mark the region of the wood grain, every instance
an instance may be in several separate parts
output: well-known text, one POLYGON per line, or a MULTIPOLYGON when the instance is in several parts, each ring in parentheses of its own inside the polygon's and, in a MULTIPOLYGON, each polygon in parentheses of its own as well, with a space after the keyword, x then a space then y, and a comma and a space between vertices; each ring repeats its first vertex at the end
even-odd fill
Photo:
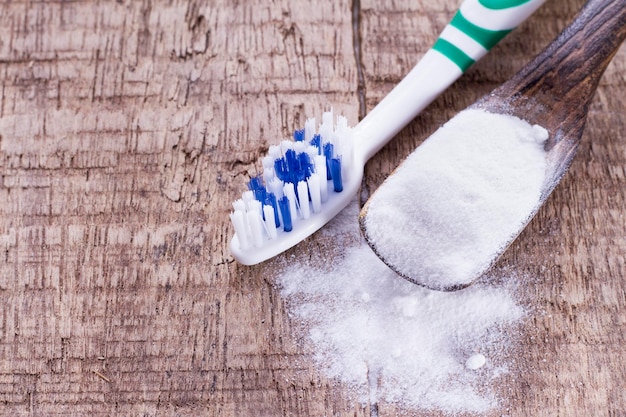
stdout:
MULTIPOLYGON (((371 409, 354 401, 343 388, 320 373, 300 345, 282 298, 272 283, 279 261, 248 268, 236 264, 228 252, 230 206, 268 147, 312 116, 331 106, 355 123, 359 115, 377 103, 426 51, 458 6, 455 1, 258 1, 20 1, 0 3, 0 414, 17 416, 104 415, 182 416, 371 416, 371 409)), ((496 266, 503 271, 516 270, 522 283, 519 297, 533 312, 518 332, 523 345, 511 355, 511 377, 499 390, 504 402, 492 416, 626 416, 625 264, 626 242, 626 147, 624 122, 626 51, 621 49, 605 73, 593 102, 582 144, 568 174, 530 225, 496 266)), ((582 0, 550 0, 535 16, 507 38, 419 116, 367 165, 363 196, 377 187, 402 158, 449 117, 510 77, 564 27, 582 5, 582 0)), ((400 406, 380 403, 378 415, 391 416, 404 412, 400 406)), ((316 236, 285 256, 323 244, 324 236, 316 236)))

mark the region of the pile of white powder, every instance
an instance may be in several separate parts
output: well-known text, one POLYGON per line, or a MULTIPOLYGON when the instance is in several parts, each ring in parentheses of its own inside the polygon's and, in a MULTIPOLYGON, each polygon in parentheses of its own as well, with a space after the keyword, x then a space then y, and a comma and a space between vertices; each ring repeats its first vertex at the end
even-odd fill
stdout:
POLYGON ((544 145, 549 133, 543 128, 512 116, 490 113, 477 109, 469 109, 460 113, 438 130, 410 155, 393 174, 376 191, 368 203, 365 216, 362 220, 368 241, 383 260, 401 275, 432 288, 448 288, 462 286, 471 282, 483 273, 518 234, 536 210, 540 200, 547 165, 544 145))
POLYGON ((334 242, 334 247, 325 247, 326 254, 319 256, 332 259, 326 262, 306 254, 289 259, 289 264, 276 280, 282 296, 286 298, 288 311, 302 332, 303 339, 320 370, 353 391, 364 405, 390 401, 405 409, 437 410, 449 413, 468 412, 484 412, 497 405, 493 387, 506 377, 507 365, 503 357, 514 341, 505 336, 523 315, 523 309, 517 305, 509 289, 478 284, 460 291, 448 293, 428 290, 402 279, 379 260, 361 238, 357 222, 358 207, 354 202, 326 227, 320 231, 325 238, 334 242))

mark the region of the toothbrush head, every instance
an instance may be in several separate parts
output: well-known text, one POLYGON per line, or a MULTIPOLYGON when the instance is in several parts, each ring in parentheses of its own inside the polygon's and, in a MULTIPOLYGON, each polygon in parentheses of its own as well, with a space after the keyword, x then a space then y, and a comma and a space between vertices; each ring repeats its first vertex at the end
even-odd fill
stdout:
POLYGON ((307 119, 304 129, 294 131, 293 140, 284 140, 278 145, 270 146, 268 155, 261 159, 263 173, 250 179, 247 191, 243 192, 242 197, 233 203, 233 211, 230 216, 235 232, 230 244, 231 252, 236 260, 245 265, 253 265, 273 257, 295 245, 316 231, 334 217, 352 200, 360 185, 363 171, 353 160, 353 135, 345 117, 340 116, 335 120, 331 111, 323 113, 322 122, 317 129, 315 119, 307 119))

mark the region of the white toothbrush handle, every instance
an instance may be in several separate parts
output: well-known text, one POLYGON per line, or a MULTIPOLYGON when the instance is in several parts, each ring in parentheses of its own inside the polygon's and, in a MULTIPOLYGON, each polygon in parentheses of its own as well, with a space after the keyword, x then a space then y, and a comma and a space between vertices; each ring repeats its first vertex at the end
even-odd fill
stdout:
POLYGON ((463 74, 465 70, 482 57, 507 34, 531 15, 546 0, 465 0, 451 21, 444 29, 433 46, 404 78, 353 130, 357 139, 355 158, 362 159, 356 163, 365 163, 418 114, 438 96, 463 74))

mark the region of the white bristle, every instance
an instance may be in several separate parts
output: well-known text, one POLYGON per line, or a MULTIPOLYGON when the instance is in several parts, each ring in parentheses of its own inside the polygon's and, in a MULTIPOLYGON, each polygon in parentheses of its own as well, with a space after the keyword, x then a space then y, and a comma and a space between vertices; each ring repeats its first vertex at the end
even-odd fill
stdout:
POLYGON ((266 183, 266 189, 268 184, 275 178, 275 171, 272 169, 265 169, 263 172, 263 181, 265 185, 266 183))
POLYGON ((266 156, 262 158, 262 164, 264 171, 268 170, 272 170, 273 172, 275 158, 274 158, 270 156, 266 156))
POLYGON ((316 155, 313 159, 313 163, 315 170, 315 172, 317 172, 321 173, 323 167, 324 172, 326 169, 326 157, 323 155, 316 155))
POLYGON ((305 151, 309 156, 312 161, 316 155, 317 156, 319 153, 319 152, 318 148, 312 145, 308 145, 305 150, 305 151))
POLYGON ((248 211, 253 211, 259 214, 262 214, 262 203, 256 199, 248 203, 248 211))
POLYGON ((331 142, 332 136, 332 126, 322 125, 319 128, 319 134, 321 138, 320 147, 323 147, 324 144, 331 142))
POLYGON ((294 142, 293 149, 297 152, 295 153, 300 153, 304 152, 306 147, 305 142, 300 141, 298 142, 294 142))
POLYGON ((351 128, 347 127, 341 132, 341 141, 342 169, 342 174, 345 178, 349 178, 349 174, 352 169, 353 163, 354 141, 353 132, 351 128))
POLYGON ((246 206, 243 200, 241 199, 236 199, 232 204, 234 211, 238 211, 245 212, 246 210, 246 206))
POLYGON ((264 184, 267 184, 275 177, 274 162, 271 157, 266 157, 262 159, 263 171, 262 176, 264 184))
POLYGON ((343 130, 348 129, 348 120, 345 116, 339 115, 337 116, 337 120, 336 131, 337 131, 341 133, 343 130))
POLYGON ((263 205, 263 211, 265 219, 265 223, 264 221, 266 231, 270 239, 275 239, 277 236, 277 231, 274 214, 274 208, 270 205, 263 205))
POLYGON ((293 223, 297 219, 298 215, 297 214, 297 207, 296 196, 294 186, 292 183, 286 183, 283 189, 284 195, 289 199, 289 205, 290 213, 293 223))
POLYGON ((235 210, 230 216, 236 234, 238 238, 240 249, 245 250, 250 247, 250 242, 248 236, 245 218, 244 212, 240 210, 235 210))
POLYGON ((326 166, 326 159, 324 155, 318 155, 314 158, 315 172, 319 176, 320 180, 320 194, 322 202, 326 202, 328 198, 328 182, 326 166))
POLYGON ((312 209, 314 213, 319 213, 321 210, 321 196, 320 177, 317 173, 313 173, 307 181, 310 193, 311 199, 312 209))
POLYGON ((254 211, 248 211, 246 214, 247 219, 250 229, 252 244, 256 247, 262 247, 264 243, 263 232, 263 223, 260 212, 254 211))
POLYGON ((276 199, 279 200, 283 197, 283 183, 279 178, 275 177, 274 178, 270 180, 267 184, 268 184, 268 188, 271 193, 275 195, 276 199))
POLYGON ((268 153, 268 157, 272 159, 272 164, 276 159, 281 158, 282 154, 281 151, 281 147, 277 145, 271 145, 269 148, 268 153))
MULTIPOLYGON (((242 193, 242 199, 238 200, 240 202, 238 205, 238 210, 239 210, 244 214, 243 219, 244 235, 247 236, 247 240, 249 241, 249 245, 253 244, 250 242, 251 234, 250 228, 246 214, 249 209, 249 202, 247 202, 243 199, 244 195, 242 193)), ((250 194, 246 194, 247 197, 250 194)))
POLYGON ((310 142, 313 138, 315 134, 316 128, 316 122, 315 118, 310 118, 306 120, 305 125, 305 140, 306 142, 310 142))
POLYGON ((299 202, 301 215, 303 219, 308 219, 310 216, 310 209, 309 200, 308 187, 306 181, 301 181, 297 183, 298 200, 299 202))
POLYGON ((253 192, 249 190, 242 193, 242 199, 245 204, 246 210, 247 211, 251 210, 251 203, 255 202, 254 194, 253 192))
MULTIPOLYGON (((276 198, 277 203, 283 196, 283 188, 284 184, 279 178, 275 177, 268 184, 268 188, 269 192, 273 194, 276 198)), ((279 218, 280 224, 283 224, 283 220, 281 211, 278 208, 277 213, 279 218)))
POLYGON ((327 112, 323 113, 322 123, 319 127, 319 133, 321 137, 321 144, 328 143, 332 141, 332 136, 334 128, 333 125, 333 117, 332 112, 327 112))
POLYGON ((294 145, 294 142, 289 140, 283 140, 281 143, 281 155, 283 155, 285 154, 287 150, 293 149, 294 145))
POLYGON ((322 125, 327 125, 332 127, 333 125, 333 110, 331 109, 330 111, 324 112, 323 111, 322 120, 322 125))

